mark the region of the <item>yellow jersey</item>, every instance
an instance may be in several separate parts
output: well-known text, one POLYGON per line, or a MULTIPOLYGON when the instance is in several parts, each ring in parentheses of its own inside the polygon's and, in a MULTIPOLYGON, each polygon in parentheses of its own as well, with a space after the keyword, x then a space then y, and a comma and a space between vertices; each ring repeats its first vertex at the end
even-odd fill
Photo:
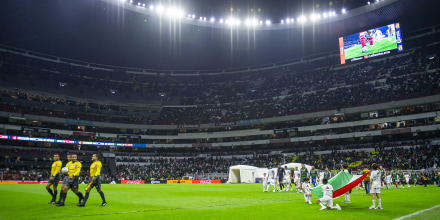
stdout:
POLYGON ((92 163, 90 167, 90 177, 92 177, 99 176, 101 171, 102 165, 103 164, 99 161, 96 161, 92 163))
POLYGON ((62 162, 58 160, 59 161, 55 161, 52 163, 51 170, 51 176, 55 176, 59 174, 60 174, 62 163, 62 162))
POLYGON ((68 175, 69 176, 79 176, 82 166, 82 164, 81 163, 77 161, 78 162, 69 162, 72 164, 67 168, 69 168, 68 175))
MULTIPOLYGON (((364 180, 366 181, 370 181, 370 174, 368 174, 365 178, 364 180)), ((366 169, 364 169, 364 174, 368 172, 370 172, 370 170, 366 169)))

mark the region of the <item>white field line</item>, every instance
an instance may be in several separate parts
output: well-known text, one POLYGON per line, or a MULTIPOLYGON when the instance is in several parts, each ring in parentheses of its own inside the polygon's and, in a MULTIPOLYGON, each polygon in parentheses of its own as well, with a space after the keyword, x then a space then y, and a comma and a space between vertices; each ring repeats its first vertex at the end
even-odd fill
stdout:
POLYGON ((398 218, 392 219, 395 220, 400 220, 408 218, 422 213, 430 210, 435 209, 440 207, 440 205, 438 205, 427 209, 421 210, 408 215, 403 216, 398 218))

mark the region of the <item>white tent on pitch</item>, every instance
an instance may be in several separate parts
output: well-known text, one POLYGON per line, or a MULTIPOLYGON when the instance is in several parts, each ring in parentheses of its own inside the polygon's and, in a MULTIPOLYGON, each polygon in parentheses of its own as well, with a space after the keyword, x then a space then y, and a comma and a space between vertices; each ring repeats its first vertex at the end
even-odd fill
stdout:
POLYGON ((254 166, 242 165, 234 165, 236 166, 231 166, 229 170, 229 182, 232 183, 255 183, 255 177, 256 171, 258 168, 254 166))

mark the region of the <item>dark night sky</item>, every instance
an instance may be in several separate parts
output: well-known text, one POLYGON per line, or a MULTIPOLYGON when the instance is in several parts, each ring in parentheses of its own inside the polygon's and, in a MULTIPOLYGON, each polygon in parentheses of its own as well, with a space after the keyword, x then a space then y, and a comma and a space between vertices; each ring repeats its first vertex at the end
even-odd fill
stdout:
MULTIPOLYGON (((439 23, 439 19, 436 15, 436 7, 431 6, 437 1, 429 0, 420 1, 400 0, 399 11, 383 12, 374 12, 346 21, 335 23, 330 23, 304 29, 298 28, 283 30, 261 31, 234 31, 183 24, 179 27, 157 18, 126 11, 98 0, 23 0, 19 1, 9 0, 1 0, 0 5, 0 44, 83 61, 111 65, 153 69, 222 69, 265 64, 337 49, 337 37, 354 33, 364 28, 371 28, 395 22, 401 22, 404 35, 418 29, 439 23)), ((233 7, 238 16, 249 11, 249 8, 262 8, 261 16, 276 20, 278 15, 295 14, 302 10, 307 11, 322 9, 330 9, 339 10, 343 7, 350 8, 357 7, 367 1, 336 0, 330 8, 328 0, 306 1, 297 0, 291 1, 284 0, 266 1, 259 0, 225 1, 185 0, 186 8, 193 8, 196 14, 219 15, 228 13, 229 8, 233 7), (316 4, 321 5, 317 9, 316 4)))

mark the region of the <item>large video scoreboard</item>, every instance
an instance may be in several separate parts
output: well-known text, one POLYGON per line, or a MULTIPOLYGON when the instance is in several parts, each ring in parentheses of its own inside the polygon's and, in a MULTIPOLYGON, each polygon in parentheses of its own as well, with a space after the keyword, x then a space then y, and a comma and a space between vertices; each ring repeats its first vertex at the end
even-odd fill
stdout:
POLYGON ((402 39, 401 34, 400 23, 393 23, 388 25, 372 29, 364 30, 358 33, 339 38, 339 45, 341 65, 347 62, 352 62, 356 61, 389 54, 396 49, 399 53, 403 51, 402 39))

